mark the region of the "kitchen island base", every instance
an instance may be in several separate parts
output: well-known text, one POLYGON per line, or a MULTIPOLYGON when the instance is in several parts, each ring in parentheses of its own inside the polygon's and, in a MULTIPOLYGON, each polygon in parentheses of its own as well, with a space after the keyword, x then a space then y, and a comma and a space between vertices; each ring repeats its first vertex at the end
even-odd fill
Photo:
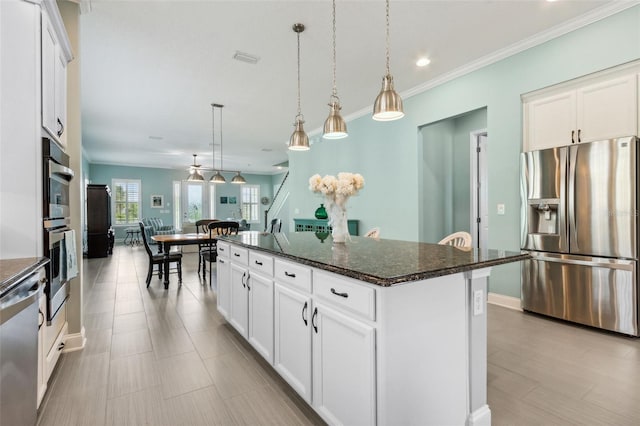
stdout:
POLYGON ((218 242, 218 310, 227 320, 274 368, 328 424, 404 425, 491 425, 491 415, 486 396, 487 364, 486 305, 488 266, 385 286, 349 277, 267 250, 259 250, 250 244, 238 244, 226 238, 218 242))

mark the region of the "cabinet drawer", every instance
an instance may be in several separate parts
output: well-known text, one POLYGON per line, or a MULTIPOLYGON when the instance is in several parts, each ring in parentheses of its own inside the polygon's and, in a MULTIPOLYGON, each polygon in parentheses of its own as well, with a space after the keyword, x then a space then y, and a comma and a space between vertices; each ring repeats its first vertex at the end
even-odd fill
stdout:
POLYGON ((314 296, 324 301, 341 308, 346 311, 357 314, 370 320, 375 320, 375 289, 362 285, 335 275, 316 271, 314 274, 314 296))
POLYGON ((271 277, 273 277, 274 270, 273 263, 273 257, 250 251, 249 254, 249 266, 253 269, 271 277))
POLYGON ((231 245, 229 247, 230 252, 229 257, 231 261, 237 264, 248 265, 248 250, 231 245))
POLYGON ((224 242, 219 241, 216 243, 217 249, 217 255, 221 257, 228 258, 230 253, 230 247, 228 243, 224 243, 224 242))
POLYGON ((311 269, 307 267, 282 260, 276 259, 275 262, 275 277, 278 282, 285 283, 296 289, 311 293, 311 269))

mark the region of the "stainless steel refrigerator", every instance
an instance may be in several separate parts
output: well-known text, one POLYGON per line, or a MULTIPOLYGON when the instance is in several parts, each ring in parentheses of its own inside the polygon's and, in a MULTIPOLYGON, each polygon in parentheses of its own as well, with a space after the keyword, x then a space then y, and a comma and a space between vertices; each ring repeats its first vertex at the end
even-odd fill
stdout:
POLYGON ((522 198, 521 239, 522 248, 531 254, 532 258, 522 263, 522 295, 523 309, 578 323, 631 335, 638 336, 638 287, 637 278, 638 254, 638 137, 626 137, 529 152, 521 153, 521 194, 522 198))

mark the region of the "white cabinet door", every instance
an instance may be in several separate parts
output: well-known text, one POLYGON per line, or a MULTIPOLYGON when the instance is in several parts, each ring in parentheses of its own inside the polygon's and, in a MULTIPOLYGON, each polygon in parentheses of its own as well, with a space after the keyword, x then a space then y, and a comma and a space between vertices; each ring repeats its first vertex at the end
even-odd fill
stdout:
POLYGON ((220 313, 225 319, 229 320, 231 286, 230 263, 227 258, 217 257, 217 308, 220 313))
POLYGON ((375 367, 375 328, 320 304, 315 304, 312 317, 313 337, 313 406, 329 424, 362 425, 375 425, 376 394, 375 367))
POLYGON ((248 305, 247 286, 246 281, 248 273, 246 266, 238 265, 231 261, 230 274, 230 308, 228 321, 241 335, 247 338, 248 314, 248 305))
POLYGON ((273 299, 273 289, 274 285, 272 279, 251 271, 250 276, 247 282, 249 299, 248 332, 248 339, 252 346, 271 364, 273 364, 273 310, 274 306, 273 299))
POLYGON ((66 110, 67 102, 67 62, 61 49, 59 46, 56 50, 55 71, 55 108, 57 136, 62 145, 66 147, 66 118, 67 114, 66 110))
POLYGON ((638 104, 636 75, 634 74, 594 84, 577 90, 577 128, 579 132, 579 139, 575 142, 586 142, 635 135, 637 127, 638 104))
POLYGON ((304 400, 311 404, 311 326, 310 322, 311 312, 311 300, 310 296, 296 292, 276 282, 274 292, 275 317, 274 322, 274 367, 304 400))
POLYGON ((525 104, 525 143, 524 150, 529 151, 567 145, 571 144, 572 133, 575 139, 576 125, 576 91, 571 91, 533 101, 525 104))
POLYGON ((42 13, 42 43, 41 50, 42 60, 41 64, 42 76, 42 126, 46 129, 51 136, 55 135, 57 130, 56 115, 56 63, 58 61, 57 46, 57 40, 55 31, 46 13, 42 13))

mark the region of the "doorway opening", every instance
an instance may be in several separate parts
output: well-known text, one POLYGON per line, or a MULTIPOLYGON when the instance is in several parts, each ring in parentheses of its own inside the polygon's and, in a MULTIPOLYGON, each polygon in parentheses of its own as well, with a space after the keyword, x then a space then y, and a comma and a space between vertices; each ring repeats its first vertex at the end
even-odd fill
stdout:
POLYGON ((453 232, 463 231, 471 233, 474 247, 483 248, 487 247, 488 227, 487 150, 488 144, 487 119, 487 109, 483 108, 426 125, 418 129, 421 140, 419 148, 419 194, 419 231, 418 239, 423 242, 436 243, 453 232))

